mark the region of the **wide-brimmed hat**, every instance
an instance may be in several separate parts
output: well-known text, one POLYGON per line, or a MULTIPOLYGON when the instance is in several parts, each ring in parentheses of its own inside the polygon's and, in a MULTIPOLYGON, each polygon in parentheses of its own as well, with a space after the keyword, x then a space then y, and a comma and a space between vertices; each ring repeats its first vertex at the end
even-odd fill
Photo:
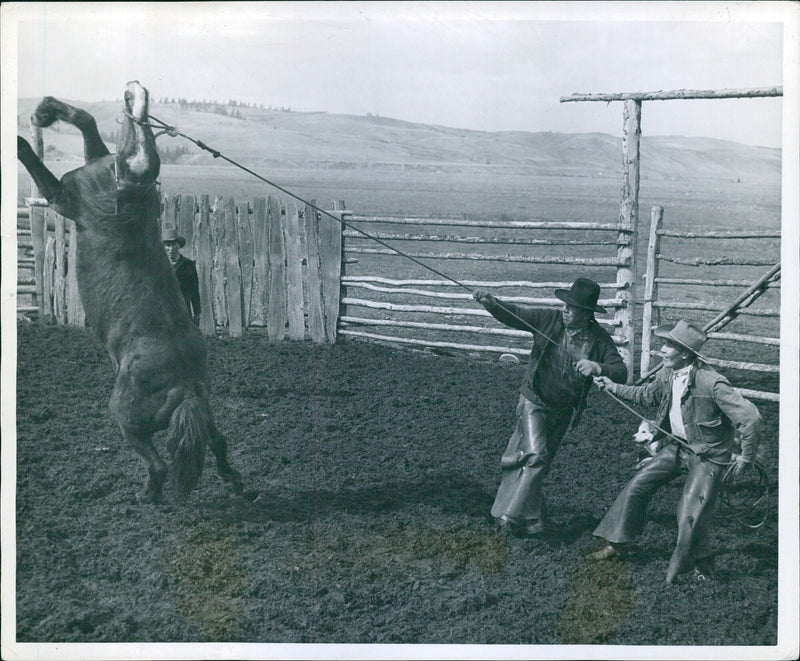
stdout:
POLYGON ((185 238, 179 235, 176 227, 168 226, 163 229, 162 234, 162 243, 171 242, 177 242, 181 248, 185 246, 186 240, 185 238))
POLYGON ((691 324, 683 320, 679 320, 676 324, 667 324, 659 326, 654 330, 654 334, 659 337, 669 340, 689 350, 699 358, 704 361, 704 357, 698 352, 707 339, 707 335, 702 330, 691 324))
POLYGON ((605 313, 606 309, 597 305, 600 292, 600 288, 599 284, 590 279, 581 277, 576 279, 569 290, 563 289, 555 289, 555 296, 569 305, 599 313, 605 313))

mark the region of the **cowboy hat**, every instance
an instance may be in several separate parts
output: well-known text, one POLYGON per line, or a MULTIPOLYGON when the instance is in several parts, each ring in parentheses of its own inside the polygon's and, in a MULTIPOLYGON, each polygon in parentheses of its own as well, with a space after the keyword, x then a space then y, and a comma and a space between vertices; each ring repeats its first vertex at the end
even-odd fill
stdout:
POLYGON ((581 277, 576 279, 569 290, 563 289, 555 289, 555 296, 569 305, 599 313, 605 313, 606 309, 597 305, 600 291, 600 286, 595 281, 581 277))
POLYGON ((185 246, 186 240, 185 238, 179 235, 176 227, 168 226, 163 229, 162 234, 162 243, 173 242, 177 242, 181 248, 185 246))
POLYGON ((653 331, 655 335, 675 343, 690 351, 701 360, 705 360, 703 356, 698 352, 707 339, 706 335, 702 330, 691 324, 683 320, 679 320, 676 324, 667 324, 659 326, 653 331))

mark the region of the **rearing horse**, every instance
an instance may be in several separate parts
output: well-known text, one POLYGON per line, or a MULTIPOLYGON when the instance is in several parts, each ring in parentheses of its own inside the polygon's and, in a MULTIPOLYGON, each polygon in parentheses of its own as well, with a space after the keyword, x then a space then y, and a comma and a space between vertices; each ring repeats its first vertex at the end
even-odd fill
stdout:
POLYGON ((160 201, 156 186, 160 163, 148 117, 148 91, 135 81, 128 83, 124 96, 125 110, 116 155, 111 155, 99 135, 94 118, 88 113, 49 96, 43 99, 30 118, 35 126, 46 127, 59 120, 75 125, 83 135, 86 165, 66 173, 59 181, 45 166, 26 141, 18 136, 18 157, 53 210, 76 222, 77 281, 87 323, 105 344, 113 363, 116 379, 109 406, 125 438, 147 465, 148 477, 143 491, 136 496, 140 502, 157 501, 169 472, 181 499, 185 498, 201 478, 206 443, 213 452, 220 475, 239 494, 243 493, 240 475, 227 463, 227 442, 214 423, 206 387, 207 371, 205 342, 198 328, 193 324, 162 245, 159 230, 160 201), (152 444, 153 433, 167 428, 167 450, 171 458, 170 469, 152 444))

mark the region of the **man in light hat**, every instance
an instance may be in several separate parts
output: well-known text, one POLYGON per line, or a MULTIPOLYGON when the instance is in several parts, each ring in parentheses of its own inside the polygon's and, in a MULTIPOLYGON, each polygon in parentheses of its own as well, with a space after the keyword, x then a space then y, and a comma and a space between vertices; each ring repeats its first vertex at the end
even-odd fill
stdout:
POLYGON ((660 437, 665 441, 664 447, 633 476, 595 530, 593 534, 608 541, 604 547, 588 556, 591 560, 602 560, 625 555, 626 545, 641 532, 650 498, 656 490, 686 470, 688 474, 677 511, 678 529, 677 543, 669 563, 666 580, 670 584, 678 574, 694 569, 698 577, 713 577, 714 570, 709 538, 710 524, 721 478, 731 461, 734 431, 741 436, 741 454, 734 458, 737 474, 753 463, 760 440, 761 417, 756 407, 730 386, 727 379, 708 366, 699 352, 706 339, 704 332, 681 319, 677 324, 660 326, 653 332, 663 339, 662 350, 663 366, 652 382, 639 386, 616 385, 603 376, 596 377, 595 382, 600 389, 643 406, 658 406, 656 439, 660 437), (675 442, 665 431, 682 440, 675 442))
POLYGON ((177 228, 167 225, 162 232, 162 240, 166 253, 175 273, 185 302, 194 323, 198 324, 201 311, 199 289, 199 280, 195 261, 188 259, 181 254, 180 249, 185 247, 186 239, 178 234, 177 228))
POLYGON ((627 379, 627 371, 611 337, 595 320, 594 312, 604 313, 605 309, 597 305, 601 286, 588 278, 577 278, 569 290, 557 289, 554 294, 565 304, 561 310, 518 305, 498 299, 485 290, 479 289, 472 294, 496 319, 508 326, 534 333, 534 342, 516 409, 516 428, 501 459, 501 483, 490 513, 505 530, 518 537, 541 536, 548 524, 543 485, 557 451, 571 421, 577 422, 584 407, 593 376, 604 376, 621 384, 627 379))

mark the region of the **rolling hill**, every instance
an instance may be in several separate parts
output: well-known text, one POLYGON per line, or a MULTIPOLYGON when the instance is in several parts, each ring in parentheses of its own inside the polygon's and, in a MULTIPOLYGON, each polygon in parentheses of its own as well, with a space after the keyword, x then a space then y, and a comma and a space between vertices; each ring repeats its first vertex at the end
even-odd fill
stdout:
MULTIPOLYGON (((600 133, 505 132, 484 132, 408 122, 384 117, 330 114, 325 112, 300 112, 209 104, 152 103, 150 112, 156 117, 251 167, 271 166, 313 168, 394 170, 410 168, 435 171, 461 171, 480 167, 505 168, 537 174, 552 174, 596 177, 619 172, 621 156, 620 138, 600 133)), ((641 141, 642 176, 669 179, 691 178, 780 182, 781 149, 754 147, 718 139, 644 135, 641 141)), ((72 126, 56 125, 45 134, 46 160, 81 160, 82 149, 80 136, 72 126)), ((182 138, 161 137, 158 144, 165 161, 201 166, 215 163, 211 156, 182 138)), ((69 102, 94 114, 105 141, 114 143, 122 101, 69 102)), ((23 136, 29 133, 29 115, 39 99, 20 99, 18 106, 18 130, 23 136)))

